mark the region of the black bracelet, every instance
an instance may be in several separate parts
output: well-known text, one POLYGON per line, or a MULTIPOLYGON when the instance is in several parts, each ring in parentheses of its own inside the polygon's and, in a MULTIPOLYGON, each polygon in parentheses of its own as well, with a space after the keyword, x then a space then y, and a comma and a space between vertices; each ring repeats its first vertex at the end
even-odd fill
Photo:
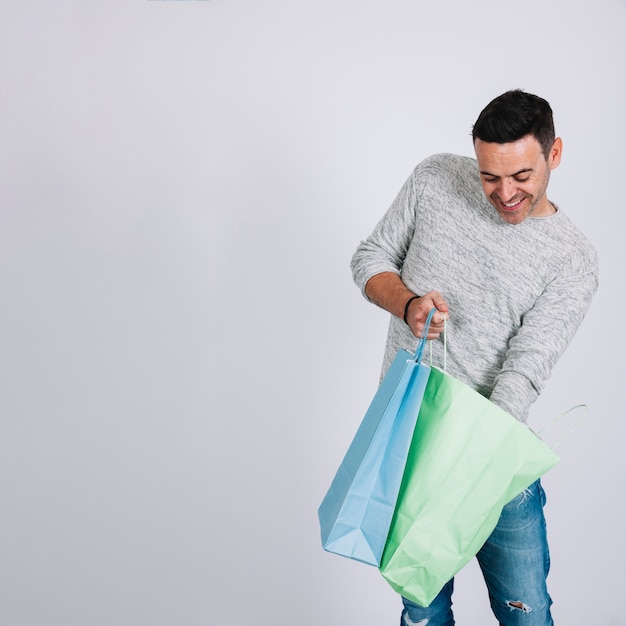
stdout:
POLYGON ((412 301, 420 298, 421 296, 416 295, 414 296, 413 296, 406 302, 404 310, 404 314, 403 318, 404 322, 408 324, 407 320, 407 316, 409 308, 410 305, 412 301))

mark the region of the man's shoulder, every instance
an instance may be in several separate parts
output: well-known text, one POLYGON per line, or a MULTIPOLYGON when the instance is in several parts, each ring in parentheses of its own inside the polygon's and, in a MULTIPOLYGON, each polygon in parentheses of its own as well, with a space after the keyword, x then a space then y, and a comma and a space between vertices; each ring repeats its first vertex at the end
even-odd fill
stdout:
POLYGON ((554 238, 560 240, 560 245, 563 250, 569 250, 569 265, 578 266, 579 271, 588 270, 597 268, 598 262, 597 250, 592 242, 587 236, 572 220, 563 210, 559 208, 559 215, 558 226, 553 234, 554 238))
POLYGON ((456 186, 460 183, 463 186, 478 181, 478 170, 476 160, 470 157, 449 153, 438 153, 427 157, 420 162, 414 169, 413 175, 418 178, 431 179, 435 179, 439 182, 449 181, 456 186))
POLYGON ((428 156, 424 159, 416 166, 415 170, 431 170, 444 172, 465 171, 470 171, 474 174, 477 170, 477 164, 475 159, 470 157, 451 153, 439 153, 428 156))
POLYGON ((482 193, 476 160, 470 157, 449 153, 439 153, 430 156, 421 161, 415 168, 413 172, 413 178, 415 186, 425 189, 430 189, 438 195, 444 194, 451 197, 462 198, 464 202, 472 204, 482 201, 482 193))

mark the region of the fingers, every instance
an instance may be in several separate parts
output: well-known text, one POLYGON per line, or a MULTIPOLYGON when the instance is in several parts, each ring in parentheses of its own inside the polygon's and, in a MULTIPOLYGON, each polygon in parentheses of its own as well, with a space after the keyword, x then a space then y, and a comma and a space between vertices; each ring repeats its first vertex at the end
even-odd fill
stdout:
POLYGON ((443 323, 448 316, 448 306, 445 300, 441 294, 436 291, 432 291, 427 294, 431 299, 433 305, 439 312, 434 314, 431 323, 436 325, 439 324, 443 327, 443 323))
POLYGON ((448 306, 443 297, 439 292, 431 291, 416 301, 416 305, 412 311, 410 316, 409 325, 413 333, 417 337, 421 337, 429 314, 432 309, 436 307, 437 311, 432 316, 428 332, 427 339, 430 340, 438 338, 445 328, 445 322, 449 316, 448 311, 448 306))
MULTIPOLYGON (((444 329, 438 330, 434 330, 430 327, 427 335, 427 339, 430 340, 436 339, 440 336, 444 329)), ((423 333, 423 328, 416 337, 420 338, 421 337, 423 333)))

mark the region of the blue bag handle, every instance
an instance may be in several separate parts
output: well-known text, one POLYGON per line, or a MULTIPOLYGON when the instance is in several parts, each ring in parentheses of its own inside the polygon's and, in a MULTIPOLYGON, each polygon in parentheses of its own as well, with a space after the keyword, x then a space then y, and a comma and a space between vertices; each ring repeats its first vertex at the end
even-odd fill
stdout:
POLYGON ((433 315, 437 310, 436 308, 432 308, 426 320, 425 324, 424 329, 418 343, 413 359, 415 361, 419 364, 421 361, 425 345, 426 345, 427 337, 430 325, 433 315))

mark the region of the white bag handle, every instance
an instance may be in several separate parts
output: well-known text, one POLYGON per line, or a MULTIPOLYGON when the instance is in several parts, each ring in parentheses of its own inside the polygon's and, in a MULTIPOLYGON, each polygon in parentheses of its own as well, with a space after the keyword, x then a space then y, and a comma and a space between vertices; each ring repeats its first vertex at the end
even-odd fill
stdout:
MULTIPOLYGON (((555 449, 570 437, 575 430, 581 425, 586 415, 588 406, 585 404, 579 404, 572 407, 551 420, 535 433, 539 436, 547 429, 556 423, 566 415, 580 408, 584 409, 583 413, 570 430, 552 446, 553 451, 555 449)), ((444 313, 444 321, 443 342, 444 346, 443 353, 443 372, 446 373, 446 357, 447 353, 446 332, 446 318, 444 313)), ((432 340, 429 347, 430 351, 430 365, 432 366, 433 357, 432 348, 432 340)), ((429 322, 435 310, 434 308, 430 313, 428 321, 429 322)), ((421 347, 423 351, 423 345, 421 347)))
MULTIPOLYGON (((442 314, 444 318, 443 342, 443 366, 442 370, 445 375, 446 371, 446 362, 447 351, 446 328, 446 324, 447 320, 446 319, 445 314, 442 314)), ((433 344, 431 340, 429 347, 430 353, 429 358, 430 362, 429 365, 432 366, 433 359, 432 346, 433 344)), ((432 314, 436 309, 431 310, 431 316, 432 314)))
POLYGON ((584 409, 582 415, 567 433, 552 446, 553 451, 555 449, 571 436, 571 435, 582 423, 586 415, 588 406, 585 404, 579 404, 572 407, 551 420, 536 433, 539 436, 547 429, 564 417, 566 415, 580 408, 584 409))

